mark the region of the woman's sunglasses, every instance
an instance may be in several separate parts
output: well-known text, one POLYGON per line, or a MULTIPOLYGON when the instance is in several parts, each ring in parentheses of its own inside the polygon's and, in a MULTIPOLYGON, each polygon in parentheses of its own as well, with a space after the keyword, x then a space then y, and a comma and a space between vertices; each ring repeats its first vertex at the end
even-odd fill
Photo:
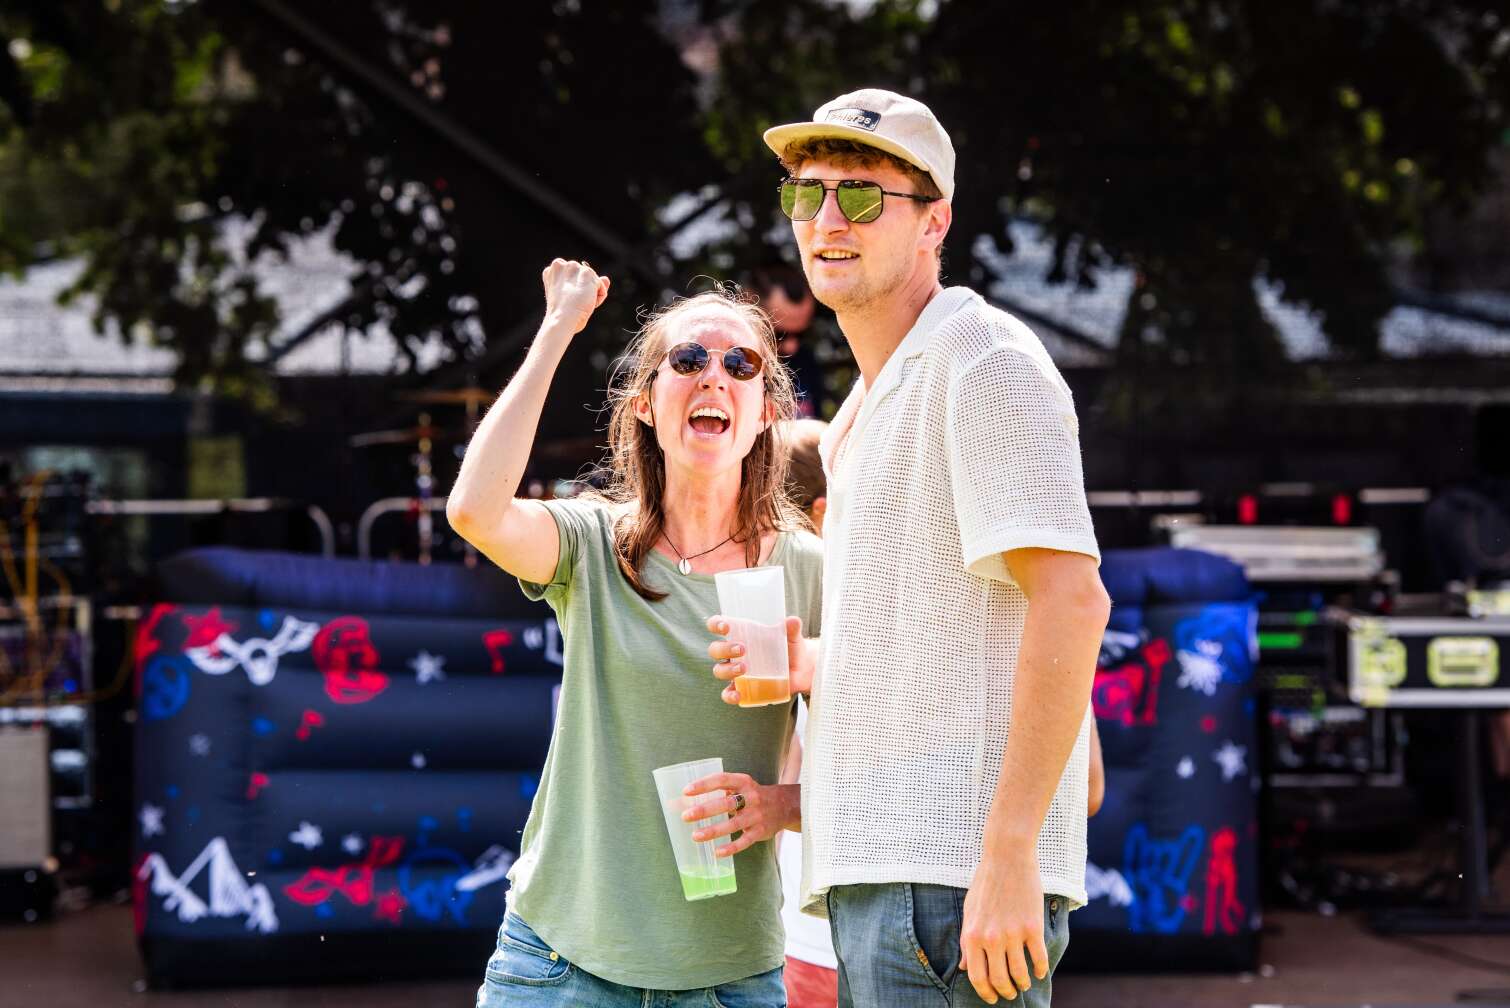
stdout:
MULTIPOLYGON (((708 364, 711 355, 706 348, 695 342, 684 342, 671 347, 666 354, 666 359, 673 371, 680 375, 689 376, 702 374, 708 364)), ((761 373, 764 361, 759 352, 743 347, 734 347, 722 352, 722 364, 725 371, 731 378, 740 381, 748 381, 761 373)))
POLYGON ((868 223, 878 219, 884 208, 884 196, 891 196, 910 199, 926 203, 937 201, 939 197, 883 190, 879 184, 858 180, 842 180, 831 186, 823 185, 826 180, 789 178, 782 181, 779 190, 781 209, 788 218, 795 221, 809 221, 817 216, 827 192, 834 192, 837 205, 846 219, 854 223, 868 223))

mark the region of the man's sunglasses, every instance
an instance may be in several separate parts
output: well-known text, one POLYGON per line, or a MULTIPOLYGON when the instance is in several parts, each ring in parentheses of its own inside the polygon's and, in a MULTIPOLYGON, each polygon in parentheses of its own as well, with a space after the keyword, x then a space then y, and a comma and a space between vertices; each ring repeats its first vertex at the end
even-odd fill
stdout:
MULTIPOLYGON (((671 347, 666 354, 666 359, 673 371, 682 376, 700 375, 708 365, 710 354, 706 348, 695 342, 684 342, 671 347)), ((760 374, 764 363, 762 356, 754 350, 743 347, 734 347, 722 352, 722 364, 725 371, 732 379, 746 382, 760 374)))
POLYGON ((789 178, 782 181, 779 189, 781 210, 789 219, 796 221, 812 220, 817 216, 827 192, 834 192, 837 205, 846 219, 854 223, 868 223, 878 219, 884 208, 884 196, 900 197, 926 203, 937 201, 939 197, 883 190, 879 184, 858 180, 842 180, 831 186, 823 185, 826 180, 789 178))

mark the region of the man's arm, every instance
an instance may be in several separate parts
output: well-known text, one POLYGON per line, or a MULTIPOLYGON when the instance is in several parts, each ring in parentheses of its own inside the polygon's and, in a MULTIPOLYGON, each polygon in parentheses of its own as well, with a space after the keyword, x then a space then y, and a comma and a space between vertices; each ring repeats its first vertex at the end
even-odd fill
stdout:
POLYGON ((1076 553, 1029 548, 1007 551, 1002 557, 1029 602, 1017 663, 1010 728, 999 781, 985 829, 981 862, 966 898, 961 940, 963 965, 979 995, 989 1003, 1029 988, 1032 981, 1024 953, 1032 959, 1033 974, 1042 979, 1049 969, 1043 933, 1043 896, 1036 853, 1038 835, 1085 717, 1099 649, 1111 606, 1092 557, 1076 553))
POLYGON ((1092 717, 1089 738, 1089 760, 1087 798, 1087 817, 1094 816, 1099 811, 1104 801, 1105 789, 1105 777, 1104 764, 1099 737, 1099 728, 1092 717))

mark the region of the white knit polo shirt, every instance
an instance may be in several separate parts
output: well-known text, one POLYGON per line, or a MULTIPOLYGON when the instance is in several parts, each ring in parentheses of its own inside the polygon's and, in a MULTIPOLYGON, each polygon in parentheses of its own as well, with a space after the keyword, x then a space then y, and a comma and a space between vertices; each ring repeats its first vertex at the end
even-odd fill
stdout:
MULTIPOLYGON (((857 381, 819 447, 828 481, 822 644, 802 767, 803 909, 821 916, 828 887, 856 883, 921 882, 968 888, 980 859, 986 818, 998 781, 1012 712, 1013 682, 1027 603, 1000 555, 1006 550, 1038 546, 1099 557, 1084 492, 1078 433, 1070 392, 1037 337, 1022 322, 988 305, 968 288, 949 288, 934 297, 868 391, 857 381)), ((1089 710, 1038 837, 1037 852, 1044 891, 1083 905, 1089 710)))

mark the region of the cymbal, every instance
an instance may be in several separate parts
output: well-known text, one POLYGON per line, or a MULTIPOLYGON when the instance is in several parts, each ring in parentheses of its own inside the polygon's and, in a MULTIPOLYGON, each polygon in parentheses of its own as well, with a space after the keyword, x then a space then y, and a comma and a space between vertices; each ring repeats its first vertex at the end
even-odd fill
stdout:
POLYGON ((423 425, 418 427, 360 433, 349 438, 349 444, 353 447, 365 447, 386 444, 416 443, 426 438, 433 440, 452 441, 466 440, 469 435, 463 428, 445 428, 432 425, 423 425))
POLYGON ((458 389, 424 390, 400 393, 399 398, 409 401, 424 403, 467 405, 476 404, 490 404, 496 397, 496 391, 475 387, 467 387, 458 389))

